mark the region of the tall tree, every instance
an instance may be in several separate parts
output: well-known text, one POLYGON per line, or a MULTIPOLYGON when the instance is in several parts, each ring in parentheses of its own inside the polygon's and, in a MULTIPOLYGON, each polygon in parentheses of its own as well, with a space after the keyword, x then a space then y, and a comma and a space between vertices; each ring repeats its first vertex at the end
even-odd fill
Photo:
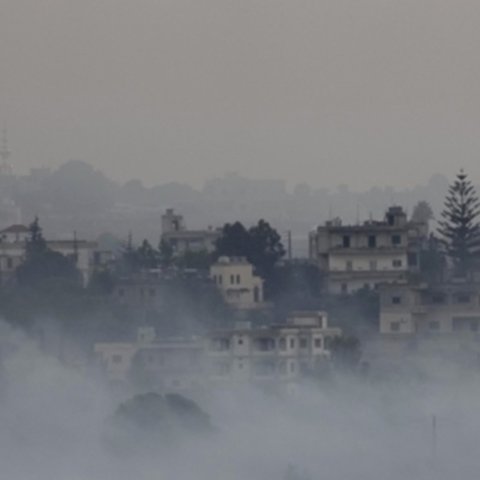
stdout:
POLYGON ((217 240, 216 247, 216 252, 217 256, 242 256, 250 259, 251 255, 251 249, 252 245, 251 238, 249 233, 242 223, 238 221, 232 224, 226 223, 223 228, 221 237, 217 240))
POLYGON ((62 288, 77 287, 81 286, 81 275, 72 259, 50 249, 44 239, 37 216, 34 221, 30 224, 30 237, 27 242, 26 249, 26 261, 18 267, 16 271, 16 277, 20 286, 25 286, 37 289, 49 289, 54 284, 62 288))
POLYGON ((444 245, 448 256, 452 259, 456 274, 461 275, 465 275, 472 270, 472 264, 474 256, 478 249, 480 236, 480 228, 477 218, 480 213, 480 204, 474 187, 468 178, 466 173, 462 169, 457 175, 455 181, 450 186, 444 204, 444 209, 441 214, 442 219, 439 223, 438 231, 441 236, 444 245))
POLYGON ((35 217, 34 221, 29 225, 29 233, 30 237, 27 241, 26 248, 26 252, 27 258, 33 256, 37 254, 44 253, 47 249, 47 245, 45 240, 43 236, 42 229, 40 226, 38 217, 35 217))
POLYGON ((275 265, 285 254, 285 250, 282 244, 280 234, 264 220, 260 220, 257 224, 247 230, 240 221, 233 224, 226 224, 223 229, 222 234, 216 245, 216 256, 237 256, 246 257, 254 266, 257 273, 261 276, 266 279, 271 275, 275 265))
POLYGON ((249 229, 250 241, 251 245, 250 260, 255 266, 258 273, 265 278, 270 278, 273 272, 275 265, 286 253, 282 243, 279 233, 274 229, 265 220, 261 219, 257 224, 249 229))

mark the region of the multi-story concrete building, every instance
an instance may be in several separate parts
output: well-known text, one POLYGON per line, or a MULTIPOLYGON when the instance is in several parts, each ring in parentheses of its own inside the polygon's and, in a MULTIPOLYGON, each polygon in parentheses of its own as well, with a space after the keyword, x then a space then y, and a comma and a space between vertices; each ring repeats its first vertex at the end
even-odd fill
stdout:
POLYGON ((286 324, 274 325, 262 328, 254 328, 247 322, 239 322, 235 328, 215 331, 210 333, 207 339, 206 349, 208 370, 212 381, 257 382, 267 381, 272 382, 284 381, 289 382, 297 380, 302 376, 313 372, 324 365, 330 354, 329 347, 331 340, 337 336, 342 335, 340 329, 328 327, 327 316, 324 312, 296 312, 288 319, 286 324))
POLYGON ((95 346, 95 351, 102 364, 109 379, 122 382, 133 376, 147 377, 149 382, 161 388, 174 389, 185 389, 194 388, 206 383, 223 383, 233 385, 246 382, 275 384, 294 383, 304 376, 315 373, 318 369, 326 366, 330 355, 329 346, 333 338, 341 335, 341 329, 328 327, 327 315, 323 312, 297 312, 290 317, 285 324, 262 327, 254 327, 248 322, 237 322, 234 328, 214 330, 202 337, 158 339, 151 328, 140 328, 136 342, 126 343, 100 343, 95 346))
POLYGON ((221 231, 210 227, 205 230, 191 230, 187 229, 183 216, 175 213, 173 209, 167 209, 161 220, 162 228, 162 240, 166 242, 172 247, 174 255, 178 256, 188 252, 206 252, 210 253, 214 251, 217 239, 221 236, 221 231))
POLYGON ((372 361, 378 365, 388 365, 392 368, 397 368, 401 365, 430 357, 435 359, 433 364, 437 366, 440 359, 466 366, 478 367, 480 363, 480 284, 465 283, 460 281, 433 285, 421 284, 416 285, 402 284, 383 285, 380 289, 380 337, 374 348, 366 347, 367 351, 372 349, 372 361))
POLYGON ((425 284, 416 285, 400 284, 383 285, 380 290, 380 330, 381 334, 400 336, 405 335, 456 334, 477 336, 480 328, 480 284, 472 284, 459 282, 429 286, 425 284))
POLYGON ((417 238, 425 233, 425 227, 407 221, 407 216, 401 207, 390 207, 386 213, 383 221, 367 221, 360 225, 342 225, 340 219, 329 221, 323 226, 318 227, 309 237, 309 256, 311 261, 317 264, 322 271, 326 273, 328 291, 332 293, 348 293, 364 287, 376 288, 380 284, 398 281, 404 279, 408 271, 417 267, 418 260, 417 255, 418 245, 417 238))
POLYGON ((210 267, 210 277, 217 286, 221 293, 226 303, 237 309, 246 310, 264 307, 263 280, 258 276, 254 274, 253 265, 242 257, 220 257, 217 262, 210 267))

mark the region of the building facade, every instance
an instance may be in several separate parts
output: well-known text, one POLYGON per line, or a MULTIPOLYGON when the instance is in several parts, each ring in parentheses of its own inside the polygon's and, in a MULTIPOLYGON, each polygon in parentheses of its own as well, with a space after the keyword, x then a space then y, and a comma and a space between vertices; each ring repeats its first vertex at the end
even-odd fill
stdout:
POLYGON ((332 340, 341 334, 341 329, 329 327, 325 312, 296 312, 283 324, 260 327, 254 327, 248 322, 239 322, 232 328, 211 331, 202 337, 158 339, 149 329, 140 329, 137 341, 132 343, 100 343, 95 346, 95 351, 109 379, 113 381, 125 381, 129 378, 144 377, 159 388, 182 389, 196 388, 206 384, 216 384, 235 385, 245 383, 273 384, 294 383, 308 375, 313 375, 328 364, 330 353, 329 347, 332 340))
POLYGON ((380 290, 380 332, 385 335, 399 336, 406 335, 456 334, 477 336, 480 330, 480 284, 459 282, 434 285, 421 284, 417 285, 400 284, 384 285, 380 290))
POLYGON ((220 257, 217 262, 210 267, 210 277, 217 286, 221 293, 226 303, 237 309, 245 310, 265 307, 264 306, 263 280, 258 276, 254 274, 253 265, 242 257, 220 257))
POLYGON ((183 216, 177 213, 172 209, 167 209, 163 215, 161 220, 162 230, 162 240, 168 243, 172 248, 175 256, 183 255, 187 252, 206 252, 210 253, 214 251, 217 239, 221 236, 221 231, 217 229, 209 228, 205 230, 191 230, 187 229, 183 216))
POLYGON ((314 263, 326 274, 327 288, 330 293, 348 293, 364 287, 375 288, 380 284, 393 282, 405 279, 408 272, 418 267, 418 242, 415 240, 426 232, 407 220, 407 216, 401 207, 390 207, 386 213, 383 221, 367 221, 360 225, 343 225, 339 219, 329 221, 323 226, 318 227, 309 237, 309 258, 314 263))
POLYGON ((208 369, 212 381, 254 382, 293 382, 306 375, 313 374, 324 366, 330 355, 329 347, 332 339, 342 334, 339 328, 329 328, 326 312, 297 312, 291 315, 285 324, 273 325, 262 328, 254 328, 247 322, 239 322, 234 329, 221 330, 209 333, 206 348, 208 369))

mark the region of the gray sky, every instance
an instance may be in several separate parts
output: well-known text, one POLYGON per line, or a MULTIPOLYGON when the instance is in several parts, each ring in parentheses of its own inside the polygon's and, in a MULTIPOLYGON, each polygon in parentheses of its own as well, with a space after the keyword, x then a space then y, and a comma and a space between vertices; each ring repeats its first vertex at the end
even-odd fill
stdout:
POLYGON ((174 180, 200 184, 207 178, 232 170, 251 177, 287 178, 290 184, 303 180, 315 185, 336 185, 344 182, 359 190, 379 183, 401 186, 424 181, 435 171, 451 175, 463 165, 475 181, 479 181, 480 133, 480 2, 473 0, 91 0, 2 0, 0 14, 0 120, 8 125, 11 146, 19 172, 37 165, 56 166, 71 158, 85 159, 119 181, 138 176, 148 185, 174 180))

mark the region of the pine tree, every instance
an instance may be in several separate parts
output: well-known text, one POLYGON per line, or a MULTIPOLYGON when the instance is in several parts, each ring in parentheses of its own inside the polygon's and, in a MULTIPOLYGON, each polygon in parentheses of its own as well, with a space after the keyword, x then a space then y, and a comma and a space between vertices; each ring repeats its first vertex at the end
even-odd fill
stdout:
POLYGON ((455 269, 455 273, 459 275, 465 275, 472 270, 474 257, 477 252, 480 241, 480 225, 476 219, 480 214, 480 204, 474 187, 471 182, 467 179, 467 174, 462 170, 457 174, 455 182, 450 185, 444 204, 444 209, 441 214, 442 219, 439 223, 438 231, 441 236, 448 256, 452 259, 455 269))

